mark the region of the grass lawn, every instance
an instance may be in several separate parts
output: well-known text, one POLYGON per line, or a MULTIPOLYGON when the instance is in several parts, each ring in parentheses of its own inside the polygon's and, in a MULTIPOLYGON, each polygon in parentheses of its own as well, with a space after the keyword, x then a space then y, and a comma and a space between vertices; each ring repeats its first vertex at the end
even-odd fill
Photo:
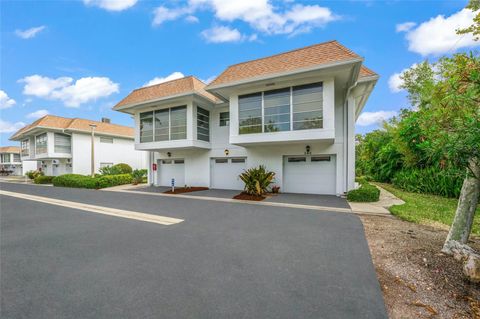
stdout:
MULTIPOLYGON (((392 206, 390 210, 392 214, 404 220, 416 223, 428 224, 431 221, 438 222, 445 225, 450 226, 453 220, 457 204, 457 199, 448 198, 432 195, 407 192, 388 184, 376 183, 399 198, 405 201, 405 204, 392 206)), ((476 212, 472 232, 473 234, 480 235, 480 205, 476 212)))

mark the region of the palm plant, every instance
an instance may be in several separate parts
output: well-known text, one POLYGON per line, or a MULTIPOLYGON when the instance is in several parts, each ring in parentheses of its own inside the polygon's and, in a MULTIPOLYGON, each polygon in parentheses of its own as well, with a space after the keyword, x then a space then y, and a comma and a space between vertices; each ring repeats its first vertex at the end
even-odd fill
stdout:
POLYGON ((244 188, 244 192, 250 195, 260 196, 266 193, 269 187, 272 183, 274 181, 275 173, 270 171, 267 171, 265 166, 261 165, 260 166, 253 168, 248 169, 238 176, 245 184, 244 188))

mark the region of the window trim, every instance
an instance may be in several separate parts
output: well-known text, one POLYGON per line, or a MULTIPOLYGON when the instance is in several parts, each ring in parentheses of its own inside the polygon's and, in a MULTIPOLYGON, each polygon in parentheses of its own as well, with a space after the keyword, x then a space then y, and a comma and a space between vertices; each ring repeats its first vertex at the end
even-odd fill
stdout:
MULTIPOLYGON (((164 108, 155 109, 150 111, 140 112, 138 113, 139 125, 139 139, 140 143, 144 143, 161 142, 171 141, 186 140, 188 137, 188 108, 187 104, 182 105, 164 108), (172 139, 172 124, 171 126, 172 116, 171 118, 172 109, 181 109, 182 107, 185 111, 185 138, 176 139, 172 139), (155 115, 157 111, 163 111, 168 110, 168 140, 155 140, 156 124, 155 126, 156 119, 155 115), (142 114, 146 114, 151 112, 152 116, 152 141, 142 142, 142 133, 141 126, 142 114)), ((184 125, 177 125, 173 127, 181 127, 184 125)), ((176 132, 175 134, 181 134, 176 132)))
POLYGON ((20 155, 23 156, 29 156, 30 154, 30 139, 28 138, 21 141, 21 151, 20 155), (24 141, 26 146, 24 149, 24 141), (25 151, 27 152, 24 152, 25 151), (27 154, 24 154, 25 153, 27 154))
POLYGON ((230 126, 230 113, 229 111, 225 111, 223 112, 219 112, 219 126, 222 127, 226 127, 230 126), (225 124, 223 125, 222 125, 222 114, 228 114, 227 119, 223 119, 224 122, 225 120, 225 124))
POLYGON ((54 145, 54 153, 67 154, 71 154, 72 150, 72 139, 71 135, 60 133, 55 132, 54 135, 54 141, 53 139, 54 145), (68 136, 70 141, 69 150, 68 152, 61 152, 57 151, 57 148, 56 137, 58 135, 68 136))
POLYGON ((42 133, 37 135, 36 134, 34 139, 35 145, 35 153, 36 155, 41 154, 48 154, 48 135, 45 131, 45 133, 42 133), (37 152, 38 148, 37 143, 37 138, 43 136, 45 136, 45 152, 39 153, 41 152, 37 152))

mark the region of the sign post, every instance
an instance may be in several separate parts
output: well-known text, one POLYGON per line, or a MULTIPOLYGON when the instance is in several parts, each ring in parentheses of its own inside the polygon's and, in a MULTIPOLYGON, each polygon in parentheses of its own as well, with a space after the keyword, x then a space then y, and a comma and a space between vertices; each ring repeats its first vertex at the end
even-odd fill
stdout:
POLYGON ((172 193, 174 193, 175 189, 175 180, 173 177, 171 180, 172 193))

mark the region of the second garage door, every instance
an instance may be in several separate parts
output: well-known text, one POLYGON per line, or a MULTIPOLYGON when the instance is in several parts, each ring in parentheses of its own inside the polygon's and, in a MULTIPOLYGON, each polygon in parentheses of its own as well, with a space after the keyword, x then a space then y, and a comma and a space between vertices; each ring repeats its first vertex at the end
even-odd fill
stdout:
POLYGON ((284 156, 284 163, 283 192, 292 193, 319 194, 336 194, 336 172, 335 155, 321 155, 317 156, 311 155, 307 156, 284 156))
POLYGON ((166 159, 162 160, 158 160, 159 168, 158 172, 159 176, 159 186, 171 186, 171 181, 174 177, 176 187, 184 187, 185 183, 185 168, 184 159, 166 159))
POLYGON ((246 158, 212 158, 211 161, 211 188, 218 189, 226 189, 241 190, 245 187, 243 183, 238 176, 241 174, 246 167, 246 158))

